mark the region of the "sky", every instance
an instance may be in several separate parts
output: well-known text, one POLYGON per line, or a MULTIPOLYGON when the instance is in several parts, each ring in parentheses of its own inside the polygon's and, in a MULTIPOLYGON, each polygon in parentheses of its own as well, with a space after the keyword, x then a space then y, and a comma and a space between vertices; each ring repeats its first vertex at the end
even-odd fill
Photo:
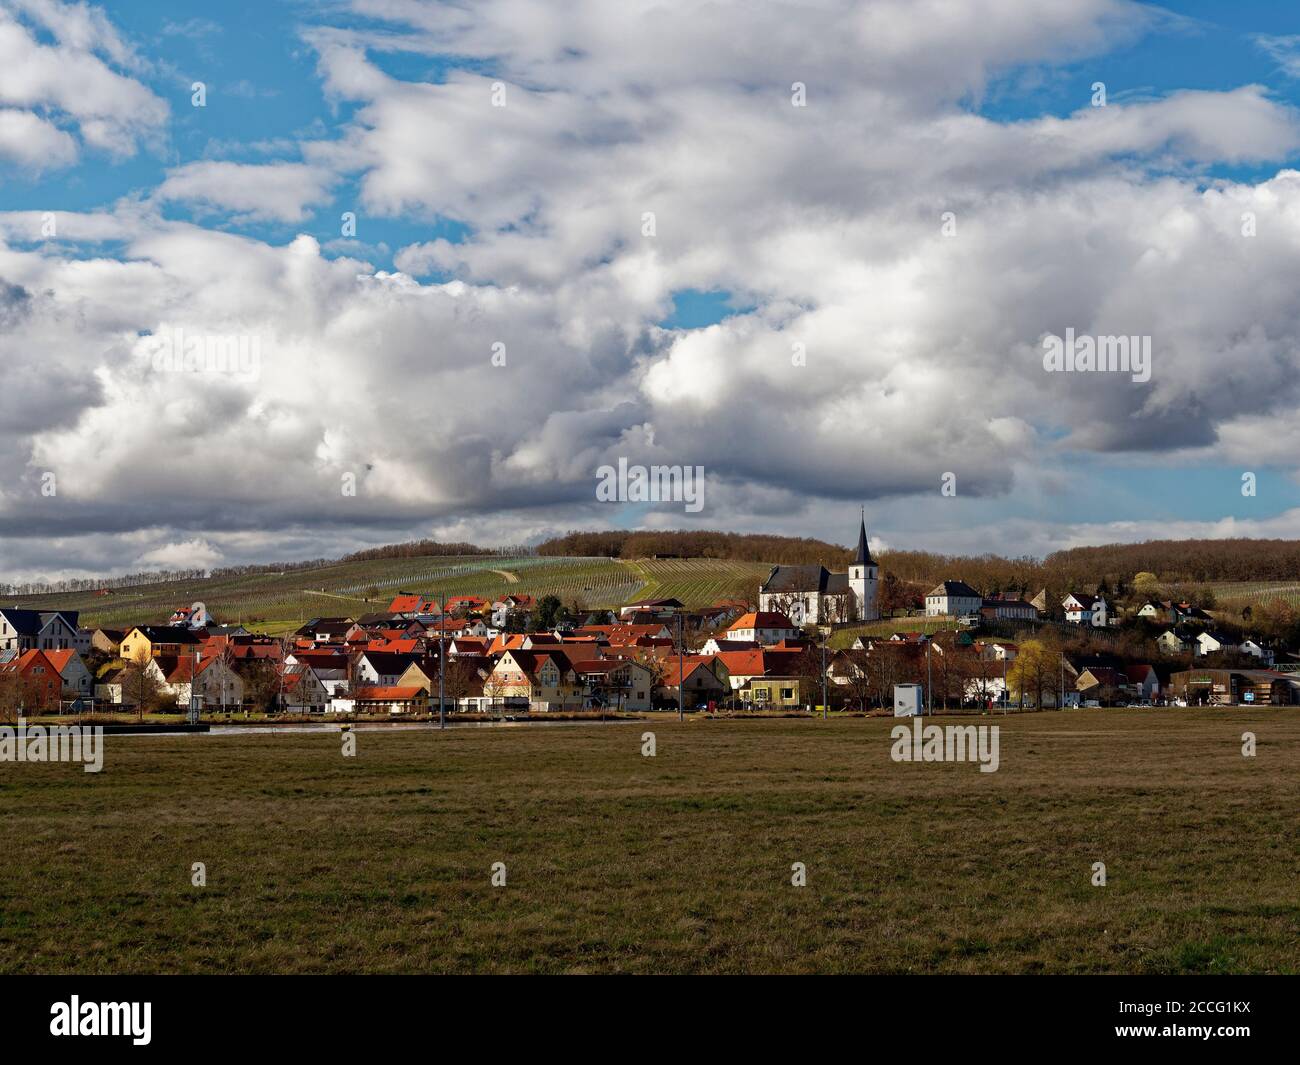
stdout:
POLYGON ((1073 545, 1194 536, 1300 537, 1300 17, 1278 2, 1138 4, 1120 0, 805 0, 801 2, 390 0, 70 3, 0 0, 0 581, 20 582, 320 557, 419 537, 513 546, 577 528, 711 528, 854 540, 863 506, 874 548, 1036 556, 1073 545), (702 505, 600 496, 601 468, 683 466, 703 475, 702 505), (1056 367, 1044 353, 1066 334, 1149 346, 1149 373, 1056 367))

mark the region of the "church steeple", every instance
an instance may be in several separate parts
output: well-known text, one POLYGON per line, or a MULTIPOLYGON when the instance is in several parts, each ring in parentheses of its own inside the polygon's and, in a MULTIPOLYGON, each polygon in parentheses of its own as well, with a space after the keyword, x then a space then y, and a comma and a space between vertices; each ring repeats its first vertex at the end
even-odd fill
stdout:
POLYGON ((855 564, 859 566, 876 565, 870 554, 865 526, 865 509, 863 507, 855 564))

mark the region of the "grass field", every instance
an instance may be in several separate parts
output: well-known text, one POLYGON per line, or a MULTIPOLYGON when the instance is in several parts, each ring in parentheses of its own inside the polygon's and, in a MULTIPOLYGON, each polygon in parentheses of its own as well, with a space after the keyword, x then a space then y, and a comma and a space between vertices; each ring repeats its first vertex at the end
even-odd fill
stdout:
POLYGON ((471 556, 467 557, 390 559, 331 564, 304 570, 158 583, 119 589, 104 598, 90 592, 4 597, 4 603, 39 609, 55 607, 81 610, 83 624, 113 627, 136 623, 165 622, 175 608, 201 600, 221 623, 241 622, 255 630, 279 635, 316 616, 347 615, 383 611, 399 590, 435 595, 476 595, 491 599, 505 594, 558 595, 567 605, 577 601, 589 608, 608 608, 645 597, 678 597, 690 607, 708 606, 720 599, 753 594, 771 568, 764 564, 699 559, 632 562, 601 558, 471 556))
POLYGON ((1259 709, 1155 712, 1083 711, 984 719, 1002 727, 1000 771, 982 775, 973 764, 898 764, 889 759, 891 719, 717 721, 358 735, 357 757, 343 759, 337 734, 109 738, 104 772, 95 776, 66 765, 0 764, 0 972, 873 972, 1300 972, 1300 898, 1297 894, 1300 713, 1259 709), (1241 756, 1242 730, 1258 733, 1258 757, 1241 756), (641 732, 657 733, 658 757, 641 757, 641 732), (791 863, 806 863, 808 887, 791 887, 791 863), (207 887, 191 887, 191 863, 206 862, 207 887), (1108 886, 1090 886, 1093 862, 1106 862, 1108 886), (490 886, 492 863, 506 863, 507 886, 490 886))

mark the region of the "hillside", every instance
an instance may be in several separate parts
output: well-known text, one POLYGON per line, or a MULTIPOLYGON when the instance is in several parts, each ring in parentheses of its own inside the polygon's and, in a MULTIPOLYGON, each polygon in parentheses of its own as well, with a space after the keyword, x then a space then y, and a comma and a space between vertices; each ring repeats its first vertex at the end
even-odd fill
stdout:
POLYGON ((567 604, 577 603, 586 608, 613 607, 644 597, 677 597, 691 606, 704 606, 725 598, 752 598, 769 567, 764 564, 708 560, 646 560, 627 562, 608 558, 479 556, 455 557, 405 557, 342 561, 302 570, 232 574, 140 585, 103 595, 87 591, 4 597, 5 604, 41 609, 56 606, 81 610, 84 623, 110 627, 135 622, 164 622, 176 607, 201 600, 220 622, 237 622, 270 632, 284 631, 314 616, 345 615, 382 611, 399 589, 428 594, 498 596, 511 592, 539 596, 554 593, 567 604))

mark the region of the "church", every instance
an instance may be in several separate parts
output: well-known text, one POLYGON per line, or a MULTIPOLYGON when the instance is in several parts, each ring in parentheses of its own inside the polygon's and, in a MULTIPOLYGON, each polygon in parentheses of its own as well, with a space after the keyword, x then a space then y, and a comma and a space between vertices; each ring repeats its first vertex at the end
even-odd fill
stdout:
POLYGON ((821 565, 775 566, 759 589, 759 610, 783 613, 797 625, 841 623, 876 620, 880 617, 877 603, 878 566, 869 551, 864 514, 860 527, 856 554, 846 573, 832 573, 821 565))

